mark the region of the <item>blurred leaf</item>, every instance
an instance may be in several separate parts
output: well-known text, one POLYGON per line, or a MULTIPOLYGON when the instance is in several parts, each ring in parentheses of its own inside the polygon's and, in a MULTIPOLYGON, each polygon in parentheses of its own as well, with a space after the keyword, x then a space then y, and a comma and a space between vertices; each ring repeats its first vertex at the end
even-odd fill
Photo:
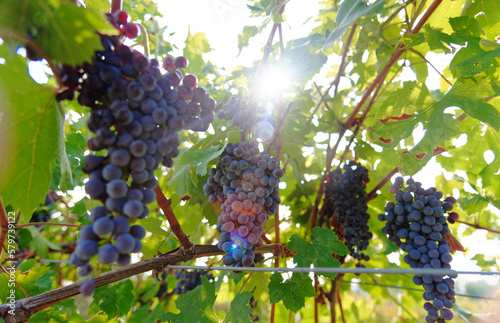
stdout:
POLYGON ((335 18, 335 21, 337 25, 336 27, 328 37, 322 49, 326 49, 332 46, 345 32, 354 21, 360 17, 371 14, 378 13, 381 11, 385 2, 384 0, 379 0, 372 4, 368 6, 361 0, 344 0, 340 5, 338 12, 335 18))
POLYGON ((95 51, 102 48, 99 37, 96 32, 103 34, 114 35, 118 34, 118 30, 109 24, 107 20, 101 15, 69 1, 61 1, 57 0, 49 1, 26 0, 22 1, 14 0, 5 0, 0 13, 0 26, 22 37, 30 37, 52 60, 69 64, 76 65, 86 61, 90 61, 95 51))
POLYGON ((208 41, 205 35, 205 33, 199 32, 193 35, 189 31, 187 37, 185 41, 185 46, 183 50, 183 54, 188 60, 188 66, 186 69, 189 73, 193 74, 199 77, 202 75, 202 71, 205 63, 202 57, 203 54, 212 51, 208 41))
POLYGON ((110 2, 107 0, 85 0, 85 2, 87 9, 92 9, 92 10, 102 14, 107 13, 110 11, 110 2))
POLYGON ((6 58, 6 64, 0 64, 0 179, 0 194, 3 198, 5 204, 21 210, 20 224, 28 222, 33 212, 39 204, 44 202, 51 180, 51 172, 49 167, 57 156, 59 139, 62 135, 63 119, 60 111, 55 102, 55 91, 48 87, 36 84, 26 72, 27 68, 25 59, 18 55, 11 54, 6 51, 6 46, 0 46, 0 57, 6 58))
POLYGON ((30 232, 32 239, 29 244, 31 251, 35 253, 42 258, 46 257, 49 249, 56 250, 61 250, 61 246, 58 244, 50 241, 43 236, 41 234, 36 227, 32 226, 27 227, 22 230, 27 230, 30 232))
POLYGON ((227 145, 216 145, 206 149, 199 149, 193 150, 191 149, 183 153, 180 159, 180 164, 189 164, 196 168, 196 174, 203 176, 207 174, 207 164, 214 159, 220 156, 225 149, 227 145))
POLYGON ((107 315, 108 319, 112 319, 118 315, 123 315, 128 313, 135 302, 135 298, 132 293, 133 285, 131 281, 128 279, 115 284, 110 284, 102 286, 96 289, 93 295, 93 300, 90 306, 90 312, 95 314, 100 311, 104 311, 107 315))

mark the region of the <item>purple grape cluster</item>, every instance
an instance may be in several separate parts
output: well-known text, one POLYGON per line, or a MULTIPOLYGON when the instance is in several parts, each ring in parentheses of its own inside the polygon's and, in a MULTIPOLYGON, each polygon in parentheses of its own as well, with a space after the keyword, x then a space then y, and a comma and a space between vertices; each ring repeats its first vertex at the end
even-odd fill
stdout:
POLYGON ((194 289, 202 284, 201 277, 206 276, 210 282, 214 279, 213 275, 208 273, 207 271, 202 270, 186 271, 182 270, 177 273, 175 278, 179 280, 173 293, 180 295, 185 293, 194 289))
POLYGON ((234 97, 231 97, 228 102, 224 105, 220 105, 216 107, 217 117, 220 119, 231 120, 234 125, 238 126, 240 130, 248 129, 255 125, 257 121, 257 115, 258 111, 248 108, 246 101, 241 100, 234 97))
MULTIPOLYGON (((122 36, 101 36, 103 50, 96 53, 91 62, 77 68, 64 68, 63 79, 68 88, 62 98, 71 98, 74 90, 78 91, 78 102, 93 109, 87 123, 89 129, 94 135, 87 143, 90 150, 97 151, 106 150, 108 154, 88 155, 81 169, 91 177, 85 185, 86 192, 92 199, 101 201, 103 206, 96 206, 90 214, 91 225, 81 230, 76 249, 70 260, 77 268, 80 276, 87 276, 93 271, 89 261, 96 254, 101 264, 116 263, 121 266, 129 265, 131 259, 130 254, 140 252, 142 248, 141 240, 146 233, 143 227, 130 224, 149 215, 147 205, 156 199, 154 190, 158 184, 154 174, 160 163, 167 167, 173 166, 173 158, 179 154, 180 137, 178 132, 182 130, 206 131, 214 117, 215 101, 209 97, 206 90, 196 85, 196 77, 192 75, 183 75, 181 69, 187 67, 187 60, 183 57, 165 59, 168 72, 162 76, 157 59, 150 60, 142 54, 123 44, 124 37, 134 35, 133 28, 126 22, 127 15, 120 11, 107 17, 123 32, 122 36)), ((81 292, 88 295, 89 287, 81 292)))
MULTIPOLYGON (((344 230, 345 243, 349 250, 352 257, 359 261, 363 260, 368 261, 371 257, 359 251, 366 250, 373 235, 368 225, 368 221, 370 217, 367 211, 367 198, 365 190, 366 185, 369 181, 368 170, 360 164, 352 161, 343 166, 343 170, 339 168, 329 173, 329 179, 325 187, 325 205, 329 211, 324 213, 328 217, 332 217, 336 211, 337 220, 344 230)), ((361 263, 357 262, 356 267, 364 267, 361 263)))
POLYGON ((261 237, 264 232, 262 225, 269 219, 269 215, 275 214, 278 206, 281 201, 279 197, 279 180, 284 174, 278 159, 272 156, 266 151, 260 153, 257 142, 243 142, 235 144, 229 144, 214 168, 209 171, 210 176, 203 188, 205 194, 211 203, 220 202, 222 211, 218 219, 217 231, 221 232, 220 240, 218 244, 219 249, 226 253, 223 259, 224 265, 232 265, 236 267, 247 266, 255 266, 255 257, 254 250, 263 244, 261 237))
MULTIPOLYGON (((389 201, 385 208, 386 214, 379 214, 378 219, 387 222, 382 231, 389 236, 390 240, 407 253, 404 257, 404 261, 412 268, 420 268, 451 269, 451 264, 452 259, 451 250, 444 236, 450 233, 447 222, 447 212, 451 211, 456 200, 452 197, 448 197, 441 201, 443 193, 434 188, 426 189, 422 188, 422 184, 411 179, 407 180, 406 190, 401 189, 404 183, 403 177, 398 177, 389 191, 395 195, 396 203, 389 201)), ((412 278, 415 284, 422 285, 425 291, 422 297, 427 301, 423 307, 428 313, 426 317, 426 322, 430 323, 439 322, 444 322, 453 318, 452 308, 455 300, 454 282, 452 278, 457 277, 444 277, 440 275, 416 275, 412 278)))

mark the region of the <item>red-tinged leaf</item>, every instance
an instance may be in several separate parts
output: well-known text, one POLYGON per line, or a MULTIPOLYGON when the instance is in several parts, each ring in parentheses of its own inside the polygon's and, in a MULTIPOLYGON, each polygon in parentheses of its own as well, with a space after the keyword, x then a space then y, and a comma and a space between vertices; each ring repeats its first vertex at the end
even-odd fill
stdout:
POLYGON ((386 123, 391 120, 394 120, 399 121, 404 120, 413 116, 409 114, 403 113, 403 115, 399 117, 392 117, 380 120, 382 123, 386 123))
POLYGON ((406 155, 404 154, 409 154, 410 153, 407 149, 406 151, 401 152, 401 154, 406 155))
POLYGON ((423 159, 425 157, 426 153, 424 152, 421 153, 414 156, 418 159, 423 159))
POLYGON ((181 199, 182 201, 186 201, 192 198, 192 196, 188 194, 184 195, 181 199))
POLYGON ((433 156, 439 155, 440 154, 446 151, 447 150, 441 147, 437 146, 434 150, 433 152, 433 156))
POLYGON ((450 248, 452 253, 456 253, 454 252, 459 251, 465 252, 465 249, 457 238, 451 233, 448 234, 443 236, 444 239, 448 241, 449 245, 450 248))
POLYGON ((379 140, 384 143, 386 144, 390 144, 392 141, 392 139, 388 138, 390 139, 385 139, 381 137, 379 137, 379 140))

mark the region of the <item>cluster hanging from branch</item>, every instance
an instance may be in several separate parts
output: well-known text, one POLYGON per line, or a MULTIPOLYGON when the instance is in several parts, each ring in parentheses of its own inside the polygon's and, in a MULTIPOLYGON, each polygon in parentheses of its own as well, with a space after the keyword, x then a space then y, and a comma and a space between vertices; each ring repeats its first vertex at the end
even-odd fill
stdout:
MULTIPOLYGON (((399 189, 404 185, 403 177, 397 177, 394 184, 389 190, 394 194, 396 202, 388 201, 384 210, 388 213, 378 215, 379 220, 387 222, 382 231, 389 236, 389 240, 395 242, 406 254, 403 260, 413 268, 420 268, 451 269, 452 251, 446 238, 450 233, 447 222, 449 216, 446 212, 451 211, 456 200, 452 197, 448 197, 442 201, 443 193, 435 188, 423 189, 421 182, 416 182, 411 178, 407 180, 406 190, 399 189)), ((425 291, 422 297, 427 301, 423 307, 429 313, 426 317, 426 322, 431 323, 438 322, 444 322, 453 318, 452 308, 455 301, 455 294, 453 277, 445 277, 438 275, 416 275, 412 278, 415 284, 422 285, 425 291)))
MULTIPOLYGON (((360 164, 352 161, 343 166, 343 172, 340 167, 328 174, 329 179, 325 186, 324 215, 329 218, 333 216, 338 224, 335 228, 338 234, 343 234, 343 237, 352 257, 359 261, 363 260, 367 261, 371 258, 360 251, 366 250, 373 235, 370 231, 368 223, 370 217, 367 211, 367 195, 365 191, 366 185, 369 181, 368 170, 360 164)), ((363 267, 362 263, 357 263, 356 267, 363 267)))
MULTIPOLYGON (((71 263, 79 268, 79 276, 88 276, 93 269, 89 261, 96 253, 101 264, 117 263, 123 266, 130 264, 130 253, 140 252, 142 248, 141 240, 146 232, 142 226, 131 224, 148 216, 148 204, 153 202, 156 197, 154 190, 158 184, 154 174, 160 163, 167 167, 173 167, 173 158, 178 155, 180 142, 179 130, 206 131, 214 118, 215 101, 208 96, 206 90, 196 85, 197 81, 195 75, 183 75, 182 71, 188 63, 184 57, 167 58, 163 65, 169 71, 163 76, 157 60, 149 60, 146 56, 122 43, 126 37, 132 38, 137 36, 137 26, 128 22, 128 15, 121 10, 107 17, 121 32, 121 36, 101 35, 102 51, 96 52, 91 62, 78 67, 63 66, 63 80, 68 89, 61 93, 60 99, 72 99, 74 89, 78 92, 78 102, 92 109, 87 124, 94 136, 88 140, 88 148, 93 151, 107 150, 107 155, 88 155, 81 169, 91 177, 85 185, 86 193, 93 199, 101 201, 103 205, 95 207, 90 214, 91 225, 82 229, 75 252, 71 257, 71 263)), ((93 292, 93 281, 89 280, 82 288, 82 293, 88 295, 93 292)))
POLYGON ((269 215, 275 214, 278 206, 281 201, 279 197, 279 180, 284 174, 279 165, 279 160, 271 155, 266 151, 260 153, 257 142, 243 142, 235 144, 228 144, 225 151, 221 156, 216 166, 209 171, 210 176, 203 188, 205 194, 211 203, 220 202, 222 211, 218 219, 217 231, 222 233, 218 245, 219 249, 226 253, 223 261, 225 265, 244 266, 255 266, 254 257, 255 259, 254 249, 263 245, 261 237, 264 232, 262 225, 269 220, 269 215))

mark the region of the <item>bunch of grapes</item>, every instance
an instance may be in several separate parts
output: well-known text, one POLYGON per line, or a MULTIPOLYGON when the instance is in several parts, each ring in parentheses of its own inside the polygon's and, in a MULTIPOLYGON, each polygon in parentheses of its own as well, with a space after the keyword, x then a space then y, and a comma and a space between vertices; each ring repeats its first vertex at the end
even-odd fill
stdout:
POLYGON ((238 98, 231 97, 227 104, 223 105, 218 105, 216 109, 218 119, 231 120, 234 125, 238 126, 239 130, 242 131, 252 128, 254 129, 254 133, 256 137, 264 141, 268 140, 272 137, 274 129, 273 124, 273 119, 270 113, 271 107, 267 110, 266 105, 251 104, 238 98))
MULTIPOLYGON (((127 14, 121 11, 107 17, 122 32, 121 36, 100 36, 104 50, 95 53, 92 62, 76 68, 64 67, 63 79, 68 89, 60 94, 65 98, 71 98, 74 90, 78 91, 78 102, 92 109, 87 124, 94 136, 87 141, 89 149, 95 151, 106 150, 108 154, 88 155, 81 169, 91 177, 84 187, 91 198, 102 202, 103 206, 96 206, 90 214, 91 225, 82 229, 75 252, 71 257, 71 263, 77 267, 80 276, 87 276, 93 271, 89 261, 94 255, 98 255, 99 262, 105 264, 118 263, 121 267, 130 264, 130 253, 140 252, 142 248, 141 240, 145 235, 145 230, 140 225, 130 225, 148 215, 147 205, 156 199, 154 190, 158 184, 154 174, 160 163, 167 167, 173 166, 173 158, 179 154, 180 137, 178 132, 182 129, 205 132, 214 118, 215 101, 208 97, 206 90, 196 85, 196 76, 182 74, 181 70, 188 65, 185 57, 167 58, 163 65, 169 71, 163 76, 156 59, 151 60, 123 43, 124 37, 137 37, 137 27, 127 22, 127 14)), ((87 283, 82 286, 82 294, 92 294, 93 284, 87 283)))
POLYGON ((260 153, 257 142, 244 142, 235 144, 229 144, 220 159, 215 168, 210 169, 210 176, 203 188, 205 194, 211 203, 220 202, 222 211, 218 219, 217 231, 221 232, 218 248, 227 254, 223 259, 224 265, 232 265, 236 267, 247 266, 255 266, 254 258, 255 258, 254 250, 263 244, 261 237, 264 232, 262 225, 269 219, 269 215, 275 214, 278 206, 281 201, 279 197, 279 179, 285 174, 279 165, 279 160, 271 155, 266 151, 260 153))
POLYGON ((252 127, 256 123, 257 119, 257 112, 259 111, 254 111, 248 107, 246 102, 241 100, 234 97, 231 97, 229 101, 224 105, 219 105, 216 110, 218 119, 231 120, 233 124, 237 126, 242 130, 248 129, 252 127))
MULTIPOLYGON (((37 209, 32 215, 31 220, 30 218, 30 223, 42 222, 46 222, 50 221, 52 213, 54 212, 55 208, 53 201, 56 201, 58 198, 57 194, 51 191, 47 193, 45 202, 43 206, 39 206, 37 209)), ((39 225, 35 226, 39 228, 39 225)))
MULTIPOLYGON (((325 187, 325 205, 326 209, 325 214, 328 217, 332 217, 336 211, 337 220, 343 229, 346 246, 349 248, 350 254, 354 259, 368 261, 371 257, 359 251, 366 250, 373 235, 368 225, 368 221, 370 217, 367 211, 367 198, 365 190, 366 185, 369 181, 368 170, 360 164, 352 161, 343 167, 344 172, 339 168, 329 174, 329 179, 325 187)), ((356 267, 364 267, 359 262, 356 267)))
MULTIPOLYGON (((413 268, 419 268, 452 269, 450 264, 452 260, 451 251, 448 242, 444 237, 450 233, 447 223, 447 212, 452 210, 456 200, 452 197, 448 197, 441 201, 443 193, 434 188, 424 189, 420 183, 415 181, 411 178, 407 180, 407 186, 405 191, 399 188, 404 184, 403 178, 399 176, 389 190, 395 195, 396 203, 389 201, 385 208, 386 214, 379 214, 379 220, 387 222, 382 231, 389 236, 389 240, 393 242, 407 253, 403 260, 413 268)), ((438 322, 444 322, 453 318, 452 308, 455 300, 454 282, 452 277, 444 277, 440 275, 415 275, 413 279, 414 283, 423 286, 424 290, 423 298, 427 301, 424 305, 424 309, 428 311, 425 321, 429 323, 438 322)))
POLYGON ((207 271, 201 270, 187 271, 181 270, 176 274, 176 279, 180 279, 177 284, 176 289, 175 287, 174 293, 180 295, 185 293, 194 289, 202 284, 201 277, 206 276, 210 282, 214 279, 213 275, 208 273, 207 271))

